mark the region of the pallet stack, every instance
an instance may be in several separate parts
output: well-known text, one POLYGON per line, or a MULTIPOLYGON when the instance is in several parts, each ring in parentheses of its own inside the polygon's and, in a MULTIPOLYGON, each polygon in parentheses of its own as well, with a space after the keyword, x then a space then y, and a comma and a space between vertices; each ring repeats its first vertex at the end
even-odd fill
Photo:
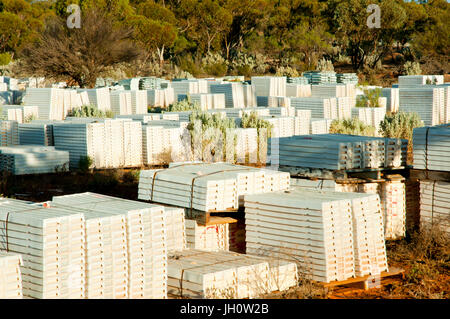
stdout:
POLYGON ((143 298, 150 298, 154 299, 167 298, 167 254, 166 231, 164 207, 135 201, 126 200, 109 196, 92 193, 84 193, 71 195, 53 197, 53 203, 61 205, 99 212, 113 216, 120 216, 125 218, 126 222, 126 231, 128 259, 128 295, 130 299, 143 298))
MULTIPOLYGON (((311 110, 311 115, 313 118, 324 119, 332 119, 332 110, 331 99, 327 98, 309 97, 302 97, 300 98, 291 98, 291 106, 298 110, 311 110)), ((336 114, 337 116, 337 109, 336 114)))
POLYGON ((399 111, 408 112, 414 112, 418 114, 425 125, 430 126, 445 124, 443 115, 449 111, 446 110, 444 98, 445 96, 444 88, 420 86, 416 87, 400 88, 399 93, 399 111))
POLYGON ((229 251, 229 223, 223 223, 208 225, 201 225, 195 220, 190 219, 186 219, 185 224, 185 230, 186 236, 187 248, 191 249, 195 249, 209 251, 222 251, 220 250, 229 251))
POLYGON ((301 263, 300 271, 314 280, 326 282, 370 274, 375 275, 387 270, 387 261, 383 235, 383 227, 379 204, 379 197, 375 195, 370 195, 309 190, 296 188, 292 188, 289 192, 271 194, 266 196, 254 195, 245 196, 247 252, 252 253, 265 250, 269 254, 285 259, 298 259, 301 263))
POLYGON ((232 82, 228 83, 211 83, 209 89, 210 93, 217 94, 225 94, 225 108, 241 108, 245 107, 244 92, 244 88, 242 83, 236 82, 232 82))
POLYGON ((414 169, 440 171, 450 171, 450 124, 437 126, 416 128, 413 131, 413 163, 414 169))
POLYGON ((14 121, 4 121, 0 120, 0 146, 10 146, 19 145, 19 131, 18 122, 14 121))
POLYGON ((21 145, 37 145, 50 146, 54 146, 53 133, 53 125, 49 123, 50 124, 35 122, 31 123, 19 124, 18 129, 19 127, 19 139, 21 145))
POLYGON ((400 88, 409 87, 416 87, 426 85, 436 85, 443 84, 444 82, 444 76, 442 75, 408 75, 406 76, 399 76, 398 80, 398 84, 400 88))
POLYGON ((381 96, 386 98, 386 111, 392 113, 398 112, 399 108, 399 89, 397 88, 382 88, 381 91, 381 96))
POLYGON ((9 253, 4 251, 0 251, 0 299, 23 299, 22 286, 22 282, 21 267, 23 264, 22 258, 20 254, 9 253))
POLYGON ((84 94, 87 94, 90 103, 98 109, 104 112, 112 110, 111 109, 111 103, 110 92, 109 88, 104 87, 106 88, 86 89, 78 89, 77 92, 80 93, 87 92, 84 94))
POLYGON ((132 114, 147 114, 148 112, 147 91, 143 90, 132 90, 130 91, 131 95, 131 108, 132 114))
POLYGON ((175 102, 175 96, 174 89, 172 88, 166 88, 164 89, 155 89, 147 90, 147 101, 149 106, 158 107, 167 107, 175 102))
POLYGON ((173 165, 167 169, 141 171, 140 177, 138 199, 147 200, 206 212, 217 211, 237 210, 244 194, 265 193, 289 188, 289 174, 270 170, 264 170, 225 163, 185 163, 178 165, 173 165))
POLYGON ((57 150, 64 150, 69 151, 70 157, 70 168, 77 168, 81 158, 88 156, 93 160, 93 166, 97 168, 120 167, 133 167, 142 165, 142 127, 140 122, 116 119, 114 120, 103 120, 103 122, 91 123, 87 122, 81 123, 71 122, 57 123, 53 124, 53 133, 55 146, 57 150))
POLYGON ((1 118, 1 116, 6 120, 11 121, 15 121, 19 123, 23 123, 23 109, 19 106, 4 105, 1 109, 3 113, 3 114, 0 115, 1 118))
POLYGON ((301 84, 287 83, 286 86, 286 96, 289 97, 310 97, 311 95, 311 85, 307 84, 301 84))
POLYGON ((165 222, 166 227, 166 231, 167 251, 177 251, 186 249, 187 245, 186 236, 186 230, 185 209, 169 206, 164 206, 165 222))
POLYGON ((132 110, 131 95, 130 91, 111 91, 110 96, 111 100, 110 105, 111 103, 111 111, 116 115, 128 115, 132 114, 132 110))
POLYGON ((57 151, 54 147, 42 146, 11 146, 9 147, 0 147, 0 171, 8 172, 14 175, 39 174, 52 173, 59 171, 67 171, 69 167, 69 152, 65 151, 57 151))
POLYGON ((286 87, 287 77, 259 76, 251 76, 251 83, 256 96, 286 96, 286 87))
POLYGON ((269 259, 260 257, 227 252, 209 252, 191 249, 183 251, 173 252, 169 256, 169 274, 168 279, 169 293, 178 296, 185 296, 192 298, 224 299, 229 298, 254 298, 275 290, 284 290, 296 285, 297 281, 296 263, 274 262, 269 259))
POLYGON ((436 228, 445 233, 450 235, 450 213, 449 209, 450 201, 450 182, 431 180, 420 180, 420 225, 422 229, 432 228, 436 228))
POLYGON ((2 201, 0 207, 0 224, 1 230, 0 243, 1 249, 14 253, 21 254, 23 261, 22 274, 23 296, 29 298, 47 299, 51 298, 72 299, 85 298, 85 270, 86 265, 85 220, 83 214, 67 209, 47 207, 43 205, 25 203, 17 200, 8 199, 2 201))
POLYGON ((311 88, 311 96, 314 97, 326 98, 335 97, 343 97, 347 96, 347 88, 345 84, 323 84, 321 85, 312 85, 311 88))
POLYGON ((247 253, 254 254, 262 250, 273 256, 281 259, 296 260, 300 263, 299 271, 314 280, 327 282, 335 280, 342 280, 353 277, 355 273, 353 250, 353 241, 351 208, 350 201, 334 200, 324 196, 312 197, 310 193, 300 194, 300 189, 294 193, 289 191, 260 195, 251 195, 245 196, 246 240, 247 253), (333 235, 338 232, 339 236, 333 235))
POLYGON ((420 182, 420 228, 425 228, 436 227, 447 233, 450 233, 449 203, 450 185, 450 176, 449 178, 450 167, 448 159, 450 155, 450 124, 436 126, 416 128, 413 131, 413 153, 414 159, 413 166, 416 174, 420 182))
POLYGON ((303 73, 303 76, 307 78, 310 84, 318 85, 322 84, 337 83, 337 79, 336 74, 334 71, 322 71, 324 72, 316 71, 309 71, 303 73))

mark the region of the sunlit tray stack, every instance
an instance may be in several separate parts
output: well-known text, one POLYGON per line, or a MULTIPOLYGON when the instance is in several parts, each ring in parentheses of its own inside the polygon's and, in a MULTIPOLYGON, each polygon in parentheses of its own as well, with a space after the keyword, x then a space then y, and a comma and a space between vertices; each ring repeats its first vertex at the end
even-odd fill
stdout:
POLYGON ((4 251, 0 251, 0 299, 23 299, 22 286, 22 282, 21 267, 23 264, 22 258, 20 254, 8 253, 4 251))
POLYGON ((23 296, 27 298, 36 298, 41 299, 54 298, 69 299, 85 298, 86 245, 85 238, 85 219, 83 214, 67 209, 47 207, 39 204, 31 204, 11 199, 5 199, 1 201, 0 210, 1 230, 0 243, 1 249, 11 252, 21 254, 23 261, 22 274, 23 296))
POLYGON ((124 217, 126 221, 126 229, 128 264, 128 295, 130 299, 143 298, 167 298, 167 253, 166 230, 164 207, 159 205, 155 205, 134 201, 126 200, 109 196, 92 193, 83 193, 71 195, 53 197, 53 202, 57 204, 86 210, 86 209, 111 215, 124 217))
POLYGON ((233 298, 256 298, 275 290, 283 290, 296 285, 297 273, 295 263, 275 262, 266 258, 223 251, 217 252, 211 252, 191 249, 182 251, 172 252, 169 256, 169 265, 168 288, 170 293, 176 296, 181 296, 192 298, 222 299, 233 298))

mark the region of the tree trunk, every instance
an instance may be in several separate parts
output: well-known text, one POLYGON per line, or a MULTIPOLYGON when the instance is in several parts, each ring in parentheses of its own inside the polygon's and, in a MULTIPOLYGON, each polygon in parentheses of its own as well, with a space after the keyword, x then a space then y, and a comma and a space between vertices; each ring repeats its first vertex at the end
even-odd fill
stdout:
POLYGON ((162 68, 164 63, 164 53, 165 47, 164 45, 160 48, 162 49, 157 48, 158 58, 159 56, 159 62, 160 68, 162 68))

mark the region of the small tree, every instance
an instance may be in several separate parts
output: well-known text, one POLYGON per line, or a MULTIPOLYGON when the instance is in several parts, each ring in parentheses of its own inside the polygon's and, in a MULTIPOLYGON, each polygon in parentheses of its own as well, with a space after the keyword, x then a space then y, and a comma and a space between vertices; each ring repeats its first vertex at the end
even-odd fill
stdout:
POLYGON ((69 29, 66 25, 66 21, 61 18, 55 17, 49 20, 44 31, 36 42, 28 44, 22 51, 20 55, 21 60, 19 64, 20 70, 24 73, 36 76, 43 76, 56 79, 69 78, 81 87, 94 87, 98 76, 108 68, 123 62, 130 62, 139 56, 139 51, 130 39, 131 30, 120 27, 115 24, 112 18, 94 9, 91 9, 82 13, 81 28, 69 29))
POLYGON ((356 103, 356 107, 381 107, 380 103, 381 92, 382 92, 380 88, 376 88, 374 89, 363 89, 364 95, 359 98, 356 103))

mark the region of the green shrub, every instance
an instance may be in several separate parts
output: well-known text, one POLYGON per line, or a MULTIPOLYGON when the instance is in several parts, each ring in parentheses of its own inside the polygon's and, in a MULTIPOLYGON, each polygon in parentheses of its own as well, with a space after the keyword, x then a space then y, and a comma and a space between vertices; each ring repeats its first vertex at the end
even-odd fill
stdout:
POLYGON ((79 160, 78 166, 80 171, 85 173, 89 171, 93 163, 93 159, 89 156, 81 156, 79 160))
POLYGON ((188 95, 188 99, 186 99, 179 101, 172 103, 174 104, 169 105, 168 111, 171 112, 191 111, 201 111, 201 106, 197 103, 198 102, 192 103, 188 95))
POLYGON ((417 127, 422 127, 423 123, 417 113, 411 113, 399 112, 394 114, 386 115, 384 119, 380 124, 380 132, 384 137, 405 139, 412 140, 413 129, 417 127))
POLYGON ((403 65, 404 73, 407 75, 421 75, 422 73, 422 72, 420 64, 421 63, 408 61, 403 65))
POLYGON ((373 89, 363 89, 364 95, 359 98, 356 103, 356 107, 381 107, 380 102, 379 104, 381 95, 382 92, 380 88, 377 88, 373 89))
POLYGON ((345 134, 354 135, 371 136, 375 136, 375 127, 366 124, 356 118, 351 119, 335 120, 332 121, 329 132, 332 134, 345 134))
POLYGON ((67 116, 72 117, 84 117, 105 118, 110 118, 114 117, 114 115, 112 111, 107 111, 105 112, 98 109, 95 106, 91 105, 84 105, 79 108, 73 109, 69 111, 67 116))
POLYGON ((8 53, 0 53, 0 66, 4 66, 9 64, 10 63, 12 59, 11 60, 11 55, 8 53))
POLYGON ((322 58, 318 63, 317 68, 315 68, 319 71, 323 71, 321 72, 327 71, 329 72, 334 71, 334 67, 332 61, 328 60, 327 60, 324 58, 322 58))

